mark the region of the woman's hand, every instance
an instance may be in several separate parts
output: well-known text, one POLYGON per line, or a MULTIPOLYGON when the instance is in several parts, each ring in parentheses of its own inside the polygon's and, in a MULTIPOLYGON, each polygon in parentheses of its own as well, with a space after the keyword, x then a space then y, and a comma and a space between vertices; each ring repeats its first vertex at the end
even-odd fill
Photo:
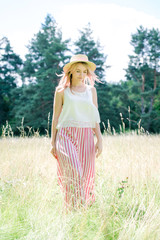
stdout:
POLYGON ((95 149, 96 157, 100 157, 99 156, 102 152, 102 141, 97 141, 96 146, 95 144, 95 149))
POLYGON ((57 158, 56 150, 56 146, 55 143, 53 144, 52 145, 51 151, 50 151, 52 155, 56 158, 57 158))

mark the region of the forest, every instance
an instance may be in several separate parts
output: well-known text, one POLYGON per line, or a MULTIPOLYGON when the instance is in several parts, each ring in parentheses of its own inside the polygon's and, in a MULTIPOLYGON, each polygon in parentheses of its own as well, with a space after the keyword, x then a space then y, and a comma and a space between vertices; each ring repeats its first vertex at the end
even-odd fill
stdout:
POLYGON ((70 39, 63 40, 63 32, 58 28, 55 18, 48 13, 38 33, 35 34, 28 44, 24 61, 19 55, 14 52, 7 35, 0 40, 0 136, 10 132, 17 136, 22 134, 22 128, 25 129, 24 133, 28 135, 35 133, 42 135, 46 134, 50 135, 51 124, 53 111, 53 103, 55 88, 58 84, 63 65, 70 61, 70 57, 74 54, 86 54, 91 62, 92 60, 97 66, 96 73, 101 81, 95 85, 97 90, 99 110, 101 119, 101 132, 107 131, 111 134, 115 132, 129 132, 140 128, 149 133, 156 134, 160 133, 160 31, 157 29, 147 29, 142 26, 138 26, 136 32, 131 35, 131 44, 133 48, 133 54, 128 56, 129 62, 126 71, 125 79, 120 79, 119 83, 112 83, 106 82, 105 77, 108 68, 113 66, 107 66, 107 56, 104 52, 100 42, 93 38, 93 32, 89 23, 81 30, 79 30, 79 38, 74 42, 70 39))

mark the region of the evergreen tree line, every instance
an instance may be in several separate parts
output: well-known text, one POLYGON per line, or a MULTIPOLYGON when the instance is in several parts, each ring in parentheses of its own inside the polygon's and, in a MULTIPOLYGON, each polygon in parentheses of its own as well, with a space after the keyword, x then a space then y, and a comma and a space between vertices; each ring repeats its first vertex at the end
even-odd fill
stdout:
POLYGON ((20 126, 22 121, 26 131, 37 131, 41 134, 49 133, 51 128, 51 119, 53 111, 53 101, 55 88, 60 80, 58 75, 62 73, 63 66, 68 62, 73 54, 86 54, 91 62, 92 61, 97 65, 96 72, 101 82, 96 84, 98 96, 98 102, 101 119, 101 130, 104 131, 105 127, 117 132, 121 131, 120 125, 123 123, 123 131, 125 123, 125 130, 134 130, 140 125, 147 131, 151 133, 160 133, 160 37, 160 33, 158 29, 144 29, 141 25, 131 37, 131 44, 133 47, 133 54, 129 56, 129 63, 126 72, 126 80, 121 80, 117 84, 105 82, 105 73, 108 67, 105 63, 107 58, 99 41, 95 41, 92 35, 90 23, 79 32, 80 35, 78 40, 72 43, 71 39, 63 40, 61 31, 57 26, 55 19, 51 15, 47 15, 38 33, 34 35, 27 47, 29 52, 25 55, 25 60, 22 60, 13 50, 8 39, 5 37, 0 40, 0 126, 1 134, 7 120, 16 136, 20 133, 20 126))

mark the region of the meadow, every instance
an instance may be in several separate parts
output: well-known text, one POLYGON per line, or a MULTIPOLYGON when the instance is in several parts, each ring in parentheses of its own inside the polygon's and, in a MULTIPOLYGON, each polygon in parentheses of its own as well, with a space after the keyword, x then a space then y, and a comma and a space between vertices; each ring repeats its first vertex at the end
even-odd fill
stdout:
POLYGON ((0 215, 0 239, 3 240, 103 240, 160 240, 160 135, 140 134, 132 133, 130 134, 110 135, 108 134, 103 136, 103 152, 101 156, 96 159, 96 201, 90 208, 86 209, 82 208, 65 214, 63 208, 63 197, 57 182, 57 170, 56 161, 50 153, 50 137, 2 137, 0 140, 0 204, 1 208, 0 215))

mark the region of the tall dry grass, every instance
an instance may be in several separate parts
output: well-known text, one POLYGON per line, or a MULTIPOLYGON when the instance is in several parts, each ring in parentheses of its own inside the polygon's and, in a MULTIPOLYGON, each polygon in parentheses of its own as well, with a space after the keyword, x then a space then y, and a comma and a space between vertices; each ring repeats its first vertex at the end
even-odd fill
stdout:
POLYGON ((27 138, 5 137, 0 139, 0 203, 1 207, 0 218, 0 239, 3 240, 17 239, 22 240, 113 240, 160 240, 160 136, 130 134, 126 135, 122 135, 112 136, 103 136, 103 153, 96 161, 96 201, 92 207, 85 210, 81 209, 65 214, 63 210, 63 197, 57 182, 57 170, 56 161, 50 153, 50 139, 47 137, 35 137, 27 138))

